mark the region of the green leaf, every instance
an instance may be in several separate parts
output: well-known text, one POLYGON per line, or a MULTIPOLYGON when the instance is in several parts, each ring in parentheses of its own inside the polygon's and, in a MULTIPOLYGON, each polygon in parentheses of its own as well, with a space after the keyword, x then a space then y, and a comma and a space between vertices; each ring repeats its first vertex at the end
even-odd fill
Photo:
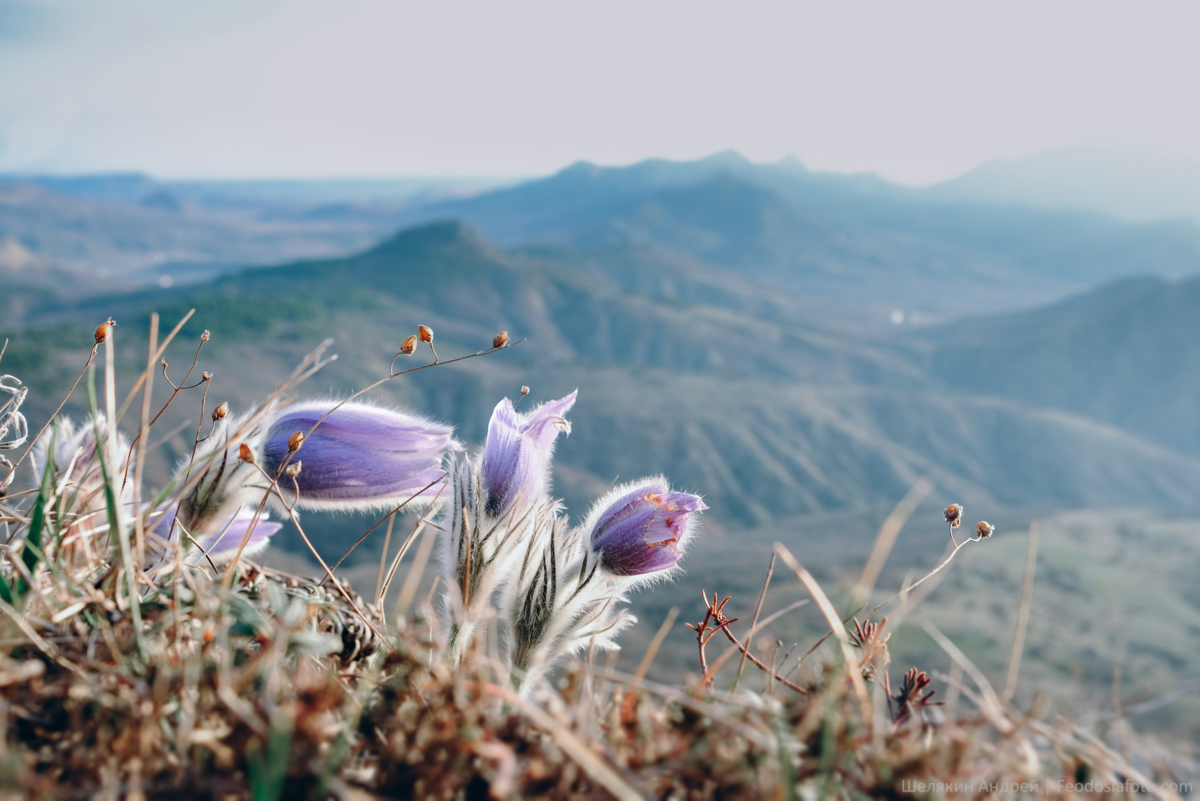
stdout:
MULTIPOLYGON (((32 576, 41 556, 42 534, 45 527, 46 518, 45 511, 54 476, 54 462, 52 456, 48 456, 42 478, 39 493, 35 500, 31 514, 31 521, 24 540, 27 546, 23 549, 22 560, 32 576)), ((30 589, 22 576, 18 582, 18 594, 23 595, 30 589)), ((55 434, 52 429, 51 439, 47 453, 53 455, 55 434)))

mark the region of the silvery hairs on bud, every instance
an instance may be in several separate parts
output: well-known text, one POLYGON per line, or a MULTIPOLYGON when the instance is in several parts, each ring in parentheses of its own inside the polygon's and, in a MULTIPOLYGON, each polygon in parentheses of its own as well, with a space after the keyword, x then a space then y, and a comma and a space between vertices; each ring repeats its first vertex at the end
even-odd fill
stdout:
POLYGON ((559 659, 593 644, 599 650, 617 650, 616 636, 637 619, 622 607, 627 600, 623 589, 601 569, 601 561, 587 545, 583 529, 569 530, 566 518, 556 513, 549 534, 533 562, 523 573, 508 611, 509 652, 514 673, 513 682, 526 690, 559 659))
POLYGON ((445 611, 450 618, 452 651, 460 651, 470 643, 477 625, 499 611, 501 615, 511 599, 510 584, 523 574, 527 564, 548 536, 551 518, 547 513, 557 506, 543 497, 528 497, 495 514, 488 512, 480 456, 471 457, 456 457, 450 463, 450 496, 435 526, 440 532, 442 570, 447 589, 444 595, 445 611))

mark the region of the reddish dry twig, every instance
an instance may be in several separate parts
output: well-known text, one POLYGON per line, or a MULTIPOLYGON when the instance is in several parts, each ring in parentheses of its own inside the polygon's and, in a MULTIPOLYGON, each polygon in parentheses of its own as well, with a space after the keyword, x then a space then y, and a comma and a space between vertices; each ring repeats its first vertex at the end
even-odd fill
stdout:
POLYGON ((711 684, 705 652, 705 647, 710 639, 720 630, 738 650, 757 667, 772 676, 790 689, 803 694, 808 694, 804 688, 790 681, 753 655, 746 646, 742 644, 727 627, 738 619, 729 619, 723 615, 723 607, 730 599, 729 595, 718 604, 715 590, 711 603, 702 590, 706 606, 706 616, 698 625, 684 624, 696 631, 700 654, 701 670, 711 684), (716 625, 709 625, 715 621, 716 625))
POLYGON ((697 624, 685 623, 687 627, 697 632, 697 639, 702 677, 702 687, 711 684, 705 649, 709 641, 718 631, 736 620, 729 620, 723 616, 722 611, 726 603, 730 600, 731 596, 727 596, 722 600, 718 602, 718 596, 715 590, 711 602, 705 593, 702 589, 702 595, 706 608, 705 618, 697 624), (715 620, 719 622, 717 626, 709 625, 715 620))

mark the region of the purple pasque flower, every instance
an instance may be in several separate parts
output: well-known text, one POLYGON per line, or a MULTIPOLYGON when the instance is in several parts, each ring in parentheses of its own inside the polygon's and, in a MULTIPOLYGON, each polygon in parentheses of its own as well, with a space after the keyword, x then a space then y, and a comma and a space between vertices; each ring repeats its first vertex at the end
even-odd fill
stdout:
MULTIPOLYGON (((217 563, 230 561, 236 555, 241 544, 254 519, 256 507, 242 506, 232 513, 207 522, 202 530, 188 532, 190 539, 185 541, 184 548, 190 562, 202 560, 201 552, 207 553, 210 559, 217 563)), ((179 541, 183 537, 182 520, 175 521, 178 504, 174 503, 160 508, 160 512, 153 514, 149 534, 151 549, 163 555, 168 554, 170 543, 179 541)), ((268 514, 264 511, 250 533, 250 537, 242 556, 250 556, 264 549, 272 536, 282 528, 282 523, 268 521, 268 514)))
POLYGON ((585 526, 590 533, 591 548, 599 557, 606 572, 618 576, 639 576, 672 568, 683 554, 685 541, 696 526, 696 513, 708 508, 699 496, 681 492, 671 492, 665 478, 656 477, 616 487, 599 501, 585 526))
POLYGON ((435 497, 444 483, 443 457, 447 451, 462 449, 453 438, 453 427, 433 422, 411 413, 359 403, 346 403, 325 417, 335 402, 309 402, 292 405, 270 415, 260 450, 263 470, 271 477, 279 475, 278 487, 290 504, 298 485, 300 507, 323 509, 364 509, 393 506, 412 497, 435 497), (302 465, 294 481, 279 471, 284 464, 302 465), (290 442, 298 430, 305 437, 289 460, 290 442))
POLYGON ((501 399, 493 411, 482 457, 481 473, 486 497, 486 512, 498 516, 519 499, 533 500, 544 494, 549 486, 549 468, 557 435, 561 432, 570 434, 570 423, 563 417, 576 401, 577 390, 564 398, 548 402, 526 414, 518 414, 508 398, 501 399))

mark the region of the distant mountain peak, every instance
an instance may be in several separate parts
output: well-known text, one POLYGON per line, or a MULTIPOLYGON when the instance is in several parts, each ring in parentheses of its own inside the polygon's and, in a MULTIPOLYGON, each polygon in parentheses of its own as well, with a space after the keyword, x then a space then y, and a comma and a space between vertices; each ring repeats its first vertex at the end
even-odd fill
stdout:
POLYGON ((437 221, 411 228, 404 229, 378 245, 369 252, 374 254, 401 251, 450 251, 469 252, 490 255, 495 252, 495 248, 472 225, 457 219, 437 221))

